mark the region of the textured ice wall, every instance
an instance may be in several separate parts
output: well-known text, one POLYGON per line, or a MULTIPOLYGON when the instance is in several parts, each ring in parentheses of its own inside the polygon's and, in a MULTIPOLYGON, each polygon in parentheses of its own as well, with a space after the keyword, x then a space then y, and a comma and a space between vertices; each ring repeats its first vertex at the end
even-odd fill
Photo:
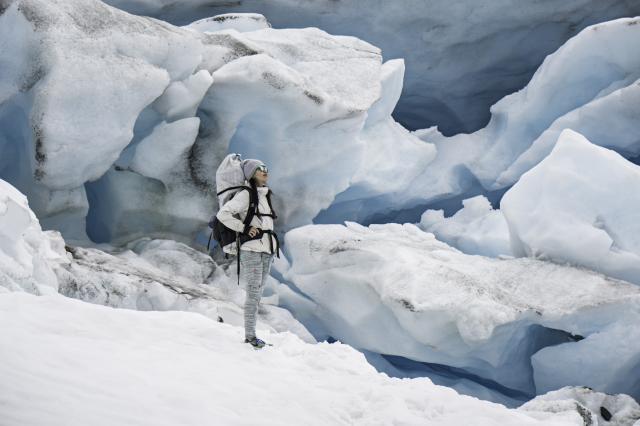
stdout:
POLYGON ((349 199, 374 198, 382 193, 403 191, 435 155, 435 149, 397 124, 390 115, 401 93, 404 68, 402 60, 382 62, 379 48, 353 37, 332 36, 318 29, 274 30, 260 23, 255 31, 245 27, 249 18, 225 20, 227 27, 237 25, 244 33, 229 28, 213 31, 206 22, 184 29, 152 19, 131 15, 94 0, 16 0, 9 3, 0 17, 3 39, 18 39, 19 44, 0 44, 0 60, 7 63, 8 71, 0 80, 0 148, 4 154, 0 162, 0 175, 25 192, 45 227, 60 228, 68 239, 85 239, 85 225, 93 241, 121 243, 141 236, 169 237, 193 242, 215 209, 214 174, 219 161, 231 150, 265 161, 271 168, 270 184, 274 187, 276 211, 287 229, 309 222, 338 195, 351 187, 349 199), (415 160, 397 172, 396 160, 404 156, 415 160))
POLYGON ((597 0, 542 1, 498 0, 479 2, 472 0, 350 0, 346 1, 324 0, 307 1, 291 0, 246 0, 235 2, 224 0, 182 0, 178 8, 173 0, 106 0, 110 4, 134 13, 153 16, 179 24, 221 13, 232 12, 256 12, 264 14, 275 27, 318 27, 331 33, 356 36, 380 47, 386 59, 403 58, 407 61, 407 77, 404 91, 395 115, 400 122, 413 129, 437 125, 447 134, 475 131, 488 122, 490 106, 503 97, 523 87, 546 56, 588 25, 621 17, 640 15, 640 4, 634 1, 610 0, 605 2, 597 0))
POLYGON ((451 200, 453 211, 461 207, 460 200, 482 194, 495 201, 528 170, 533 167, 549 154, 563 129, 569 128, 584 134, 592 143, 609 148, 634 161, 640 156, 639 124, 640 120, 640 28, 639 18, 625 18, 599 24, 586 28, 545 59, 525 88, 502 99, 491 107, 492 119, 486 127, 474 133, 445 137, 434 127, 413 132, 417 136, 436 145, 437 156, 412 183, 405 192, 397 192, 361 202, 330 207, 348 214, 341 214, 342 218, 362 222, 418 221, 424 209, 444 200, 451 200))

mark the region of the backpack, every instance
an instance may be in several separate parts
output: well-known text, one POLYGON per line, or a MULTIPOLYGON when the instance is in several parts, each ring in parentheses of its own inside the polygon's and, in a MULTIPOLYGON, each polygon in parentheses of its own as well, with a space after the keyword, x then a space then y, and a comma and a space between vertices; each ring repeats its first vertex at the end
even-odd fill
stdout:
MULTIPOLYGON (((271 213, 267 214, 259 213, 258 208, 259 202, 257 188, 251 185, 247 187, 242 167, 242 160, 240 154, 231 153, 225 157, 218 168, 216 174, 216 186, 219 205, 221 207, 241 191, 245 190, 249 191, 249 206, 243 222, 246 229, 255 215, 264 216, 270 216, 274 219, 277 219, 271 203, 271 189, 267 192, 266 197, 271 213)), ((272 234, 276 241, 276 253, 279 258, 279 243, 277 235, 271 230, 262 231, 253 237, 243 233, 239 233, 225 226, 214 214, 208 224, 211 230, 207 247, 208 253, 210 250, 211 240, 214 239, 222 249, 235 243, 235 253, 237 257, 237 273, 239 286, 240 264, 240 245, 247 241, 261 238, 264 233, 272 234)), ((226 259, 229 253, 225 252, 226 259)))

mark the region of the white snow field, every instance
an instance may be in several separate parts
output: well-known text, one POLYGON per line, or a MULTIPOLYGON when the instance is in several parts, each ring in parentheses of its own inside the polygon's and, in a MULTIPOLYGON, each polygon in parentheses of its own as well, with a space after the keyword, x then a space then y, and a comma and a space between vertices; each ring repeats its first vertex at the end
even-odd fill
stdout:
MULTIPOLYGON (((269 27, 243 33, 231 28, 211 32, 206 24, 181 28, 150 18, 134 16, 94 0, 12 0, 0 14, 0 40, 18 39, 19 43, 0 43, 0 59, 9 69, 0 76, 0 148, 4 153, 0 162, 0 176, 26 193, 45 227, 61 230, 66 239, 86 240, 84 218, 92 241, 122 243, 143 236, 168 237, 192 243, 215 209, 214 171, 226 152, 239 151, 247 158, 260 158, 270 166, 270 184, 277 189, 275 202, 281 223, 288 228, 311 222, 320 210, 329 206, 337 194, 351 188, 349 198, 374 197, 382 193, 402 191, 435 155, 435 149, 397 124, 390 115, 401 93, 404 68, 402 59, 383 63, 379 49, 354 37, 332 36, 316 28, 275 30, 269 27), (414 159, 398 173, 394 164, 404 158, 414 159)), ((233 21, 245 29, 246 18, 233 21)))
POLYGON ((143 312, 98 306, 57 295, 39 297, 24 293, 0 294, 0 418, 5 426, 58 425, 148 425, 161 426, 217 424, 224 425, 469 425, 584 425, 583 419, 577 410, 558 412, 509 410, 503 406, 460 395, 451 389, 434 385, 427 378, 397 379, 378 373, 366 361, 363 355, 346 344, 307 344, 291 333, 266 334, 265 339, 275 345, 258 351, 242 343, 242 328, 216 322, 197 314, 181 312, 143 312))
POLYGON ((501 200, 501 210, 508 222, 513 252, 519 256, 532 256, 581 265, 640 285, 640 222, 637 217, 640 204, 640 167, 630 162, 614 151, 593 144, 580 134, 568 129, 562 132, 551 153, 535 167, 523 175, 501 200))
POLYGON ((153 16, 180 25, 215 14, 229 12, 255 12, 264 14, 276 28, 318 27, 330 33, 356 36, 381 48, 386 59, 403 57, 408 63, 405 90, 394 115, 400 122, 413 129, 437 124, 447 135, 478 130, 489 121, 489 107, 501 98, 524 87, 545 57, 586 26, 624 16, 640 15, 640 5, 637 1, 614 0, 548 0, 540 1, 494 0, 483 2, 468 0, 352 0, 346 1, 324 0, 305 1, 297 0, 181 0, 178 7, 175 0, 106 0, 107 3, 136 14, 153 16))
POLYGON ((527 258, 501 260, 463 254, 441 242, 412 224, 393 224, 362 226, 348 221, 345 225, 309 225, 289 231, 284 240, 291 265, 277 264, 282 276, 310 300, 287 299, 291 310, 309 326, 314 320, 332 338, 378 354, 401 356, 415 361, 452 367, 494 383, 494 387, 530 396, 569 385, 585 385, 604 392, 637 394, 640 345, 640 287, 592 272, 527 258))

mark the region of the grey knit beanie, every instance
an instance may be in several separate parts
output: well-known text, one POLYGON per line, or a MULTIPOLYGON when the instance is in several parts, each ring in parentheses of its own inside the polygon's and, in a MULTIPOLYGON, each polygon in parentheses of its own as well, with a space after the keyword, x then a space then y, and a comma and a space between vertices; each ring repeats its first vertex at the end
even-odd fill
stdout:
POLYGON ((259 166, 265 164, 261 161, 256 159, 246 159, 242 161, 242 167, 244 175, 246 179, 246 180, 250 180, 253 176, 256 170, 259 166))

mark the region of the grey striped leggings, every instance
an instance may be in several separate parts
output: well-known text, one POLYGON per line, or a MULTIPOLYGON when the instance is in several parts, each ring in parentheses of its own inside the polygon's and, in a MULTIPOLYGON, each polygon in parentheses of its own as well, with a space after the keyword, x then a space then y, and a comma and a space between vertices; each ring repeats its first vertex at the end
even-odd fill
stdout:
POLYGON ((273 254, 246 250, 241 250, 240 261, 240 271, 241 280, 245 283, 246 295, 244 310, 245 338, 250 339, 256 336, 255 330, 257 319, 257 311, 266 280, 269 275, 273 254))

